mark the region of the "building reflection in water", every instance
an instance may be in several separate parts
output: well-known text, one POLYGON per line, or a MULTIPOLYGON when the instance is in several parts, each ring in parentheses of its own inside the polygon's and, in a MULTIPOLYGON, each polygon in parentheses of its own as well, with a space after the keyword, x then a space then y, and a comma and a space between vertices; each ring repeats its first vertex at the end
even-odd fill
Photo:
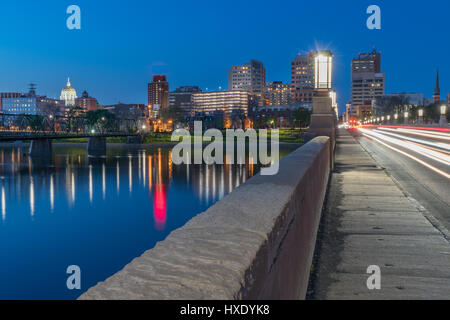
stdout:
MULTIPOLYGON (((125 187, 132 201, 137 197, 141 197, 141 191, 146 190, 148 207, 153 209, 154 229, 165 230, 169 213, 176 216, 178 212, 169 212, 170 203, 179 203, 180 189, 196 198, 203 208, 207 208, 253 176, 256 170, 251 160, 248 165, 195 165, 191 164, 173 165, 171 157, 171 150, 162 148, 133 151, 133 153, 125 149, 105 158, 87 158, 83 149, 70 148, 59 150, 53 156, 52 162, 46 167, 36 167, 27 155, 23 155, 20 150, 13 148, 2 148, 0 155, 2 162, 0 166, 1 178, 1 212, 3 221, 7 220, 7 201, 19 203, 22 197, 26 197, 29 204, 29 211, 32 217, 47 212, 63 212, 68 209, 76 211, 84 201, 91 207, 102 211, 105 201, 123 201, 121 191, 125 187), (178 190, 171 193, 171 185, 176 185, 178 190), (126 186, 121 185, 121 181, 127 181, 126 186), (116 189, 113 193, 107 191, 116 189)), ((132 209, 145 211, 141 204, 145 199, 140 198, 135 203, 140 206, 132 209)))

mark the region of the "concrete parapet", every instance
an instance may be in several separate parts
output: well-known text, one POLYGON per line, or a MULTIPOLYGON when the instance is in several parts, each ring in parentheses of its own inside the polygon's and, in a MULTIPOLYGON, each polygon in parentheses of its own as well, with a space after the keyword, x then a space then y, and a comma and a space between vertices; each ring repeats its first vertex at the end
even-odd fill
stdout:
POLYGON ((130 263, 110 278, 88 290, 80 299, 228 299, 305 299, 318 227, 330 173, 330 138, 318 137, 281 160, 279 174, 272 176, 256 175, 206 211, 190 220, 185 226, 172 232, 166 239, 130 263))
POLYGON ((89 137, 87 147, 87 155, 90 156, 105 156, 106 154, 106 138, 104 137, 89 137))

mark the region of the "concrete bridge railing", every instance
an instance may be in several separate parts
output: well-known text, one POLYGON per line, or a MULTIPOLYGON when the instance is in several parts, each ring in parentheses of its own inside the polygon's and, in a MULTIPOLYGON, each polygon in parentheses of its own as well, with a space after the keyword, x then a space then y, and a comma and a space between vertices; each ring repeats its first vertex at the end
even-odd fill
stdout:
POLYGON ((274 176, 257 175, 203 213, 195 217, 184 226, 172 232, 167 239, 159 243, 152 249, 135 259, 112 277, 88 290, 80 299, 243 299, 305 299, 319 222, 329 178, 331 163, 330 138, 318 137, 281 160, 279 173, 274 176))

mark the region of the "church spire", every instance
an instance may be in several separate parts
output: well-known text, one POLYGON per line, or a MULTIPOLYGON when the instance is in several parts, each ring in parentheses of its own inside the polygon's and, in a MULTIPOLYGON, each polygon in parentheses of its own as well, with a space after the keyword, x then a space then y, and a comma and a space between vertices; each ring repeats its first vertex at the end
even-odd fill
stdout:
POLYGON ((439 77, 439 68, 437 71, 436 82, 436 84, 433 98, 433 102, 436 104, 439 104, 440 102, 440 94, 439 77))

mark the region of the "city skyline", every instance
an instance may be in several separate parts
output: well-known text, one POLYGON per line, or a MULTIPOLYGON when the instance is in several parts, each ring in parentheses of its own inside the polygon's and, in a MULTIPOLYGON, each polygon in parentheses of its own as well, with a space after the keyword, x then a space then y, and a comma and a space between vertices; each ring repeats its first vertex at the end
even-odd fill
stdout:
MULTIPOLYGON (((450 62, 446 58, 450 45, 439 37, 439 32, 432 31, 445 29, 445 9, 450 4, 434 1, 420 12, 413 9, 417 1, 402 1, 396 4, 380 1, 383 17, 382 31, 370 31, 365 26, 367 2, 351 7, 343 17, 334 16, 334 8, 341 5, 328 1, 322 10, 324 22, 320 28, 312 28, 313 17, 308 17, 307 11, 315 9, 318 4, 302 4, 302 11, 296 13, 296 28, 291 29, 293 12, 284 11, 285 17, 274 19, 274 23, 286 30, 294 30, 281 34, 266 27, 261 30, 262 35, 253 33, 255 27, 243 22, 241 26, 226 27, 226 15, 232 12, 234 1, 224 7, 221 14, 217 13, 218 5, 199 2, 190 5, 180 4, 170 12, 164 4, 155 5, 150 26, 141 21, 149 5, 144 3, 130 4, 129 15, 119 23, 113 18, 120 12, 120 4, 116 1, 108 2, 108 7, 79 0, 82 13, 82 29, 74 31, 65 28, 65 16, 66 3, 59 4, 53 1, 45 1, 39 4, 0 4, 1 11, 9 13, 0 20, 0 28, 13 31, 6 34, 0 46, 0 67, 5 75, 14 73, 14 77, 0 77, 0 92, 26 92, 29 82, 36 83, 38 93, 57 98, 64 82, 69 76, 78 93, 86 90, 104 105, 119 103, 144 103, 147 99, 147 85, 155 74, 166 74, 171 91, 180 86, 195 85, 210 91, 227 88, 228 70, 233 66, 253 59, 261 61, 266 69, 266 82, 277 81, 290 82, 290 64, 297 54, 319 49, 330 49, 334 55, 334 83, 337 91, 340 111, 344 111, 345 105, 350 99, 350 63, 361 52, 369 52, 374 46, 382 53, 382 68, 386 75, 386 93, 399 92, 420 92, 431 97, 434 91, 436 68, 440 70, 441 95, 445 97, 450 90, 449 78, 450 62), (191 18, 201 15, 205 26, 213 27, 208 30, 192 35, 189 31, 197 30, 202 23, 182 16, 183 12, 189 12, 191 18), (151 42, 145 42, 143 34, 150 32, 153 25, 165 26, 168 30, 156 29, 151 42), (261 37, 266 38, 277 37, 276 46, 271 47, 257 41, 261 37), (184 29, 172 27, 169 22, 182 17, 184 29), (39 23, 34 14, 41 12, 49 19, 39 23), (46 38, 30 38, 30 30, 40 34, 47 34, 46 38), (412 23, 419 14, 421 25, 412 23), (240 50, 225 50, 227 45, 236 47, 240 50), (164 13, 154 16, 154 11, 159 9, 164 13), (61 44, 51 38, 65 40, 61 44), (194 41, 193 46, 186 46, 189 41, 194 41), (417 41, 417 34, 421 35, 421 41, 417 41), (20 15, 20 25, 15 21, 20 15), (247 37, 250 32, 254 38, 247 37), (99 37, 104 32, 107 36, 99 37)), ((239 6, 246 10, 256 3, 250 2, 239 6)), ((260 12, 267 15, 270 9, 263 5, 260 12)), ((272 14, 281 14, 283 10, 277 9, 272 14)), ((291 1, 285 1, 286 6, 293 5, 291 1)), ((262 21, 255 24, 261 27, 262 21)))

